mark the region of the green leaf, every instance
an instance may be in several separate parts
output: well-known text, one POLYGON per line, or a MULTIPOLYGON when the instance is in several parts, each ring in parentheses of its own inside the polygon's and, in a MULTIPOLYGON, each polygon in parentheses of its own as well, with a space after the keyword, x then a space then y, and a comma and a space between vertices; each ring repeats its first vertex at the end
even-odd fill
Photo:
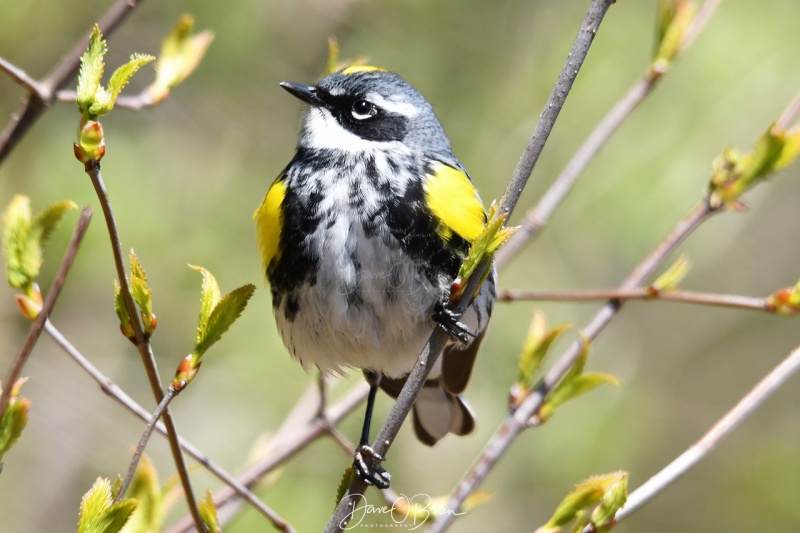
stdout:
MULTIPOLYGON (((607 494, 611 493, 607 504, 609 509, 621 500, 623 505, 627 494, 627 473, 620 471, 591 477, 577 485, 561 502, 554 513, 545 525, 537 529, 537 533, 560 531, 560 527, 564 526, 575 520, 581 520, 584 516, 584 510, 588 507, 601 504, 607 494)), ((603 518, 606 514, 598 513, 598 518, 603 518)))
POLYGON ((520 405, 532 390, 535 375, 538 371, 552 344, 559 336, 570 328, 570 324, 560 324, 548 330, 544 313, 537 310, 532 318, 523 348, 519 358, 518 367, 518 378, 511 391, 509 404, 513 410, 520 405))
POLYGON ((730 207, 735 207, 744 191, 759 181, 766 179, 773 173, 790 165, 800 154, 800 129, 782 131, 773 124, 757 139, 753 152, 744 155, 731 148, 725 148, 712 164, 712 175, 710 181, 710 190, 712 194, 712 205, 724 204, 730 207))
POLYGON ((355 469, 351 466, 347 466, 344 471, 337 488, 335 502, 334 507, 338 506, 345 494, 346 494, 349 487, 355 474, 355 469))
POLYGON ((198 501, 198 508, 202 522, 206 527, 209 533, 221 533, 221 528, 219 527, 216 507, 212 495, 210 491, 207 491, 204 499, 198 501))
POLYGON ((691 266, 687 256, 682 254, 672 265, 651 284, 650 291, 657 293, 662 292, 670 292, 676 290, 679 284, 687 274, 691 266))
POLYGON ((120 322, 120 327, 121 331, 125 337, 132 341, 135 340, 135 335, 131 323, 131 319, 121 293, 121 289, 117 280, 114 280, 115 293, 114 304, 114 308, 120 322))
POLYGON ((194 19, 189 15, 183 15, 162 44, 161 52, 156 63, 156 78, 147 91, 154 103, 162 102, 169 94, 170 90, 182 82, 194 72, 203 58, 214 37, 213 32, 206 30, 195 34, 191 34, 194 24, 194 19))
POLYGON ((606 482, 606 488, 600 503, 591 514, 591 522, 594 526, 596 531, 601 532, 608 531, 613 527, 617 512, 625 505, 628 495, 628 473, 621 471, 608 475, 606 482))
POLYGON ((156 318, 153 312, 152 301, 152 291, 148 288, 146 275, 137 256, 133 250, 131 250, 130 257, 131 270, 130 283, 132 295, 140 310, 145 333, 149 335, 153 332, 157 324, 156 318))
POLYGON ((196 343, 199 343, 201 338, 201 329, 207 322, 212 311, 221 298, 221 294, 218 283, 212 274, 206 269, 199 266, 189 265, 189 267, 201 273, 203 277, 203 280, 201 288, 200 309, 197 337, 196 343))
POLYGON ((63 201, 51 205, 33 217, 31 211, 29 198, 22 195, 16 195, 4 211, 2 219, 3 223, 3 251, 7 261, 7 276, 10 286, 27 291, 38 277, 43 260, 43 245, 66 212, 77 207, 75 203, 70 201, 63 201))
POLYGON ((680 50, 682 42, 687 30, 693 21, 696 13, 696 7, 694 2, 683 0, 659 0, 659 25, 658 38, 654 63, 664 69, 670 64, 680 50))
POLYGON ((0 462, 3 457, 20 438, 23 431, 27 423, 30 406, 30 400, 19 396, 19 390, 27 379, 20 379, 17 383, 13 385, 9 402, 5 410, 0 418, 0 462))
POLYGON ((137 501, 128 497, 116 503, 112 503, 111 485, 108 479, 100 477, 96 481, 92 488, 84 496, 81 502, 78 526, 78 533, 119 533, 137 507, 137 501))
POLYGON ((232 291, 224 296, 214 307, 205 324, 198 327, 198 337, 193 353, 197 360, 215 343, 219 340, 222 336, 239 317, 246 306, 255 289, 255 285, 247 284, 232 291))
POLYGON ((128 490, 129 496, 140 503, 120 533, 133 533, 156 532, 161 530, 165 516, 165 494, 161 487, 154 465, 147 455, 143 455, 137 468, 128 490))
POLYGON ((98 99, 98 104, 92 106, 91 111, 97 115, 104 115, 111 111, 119 95, 124 87, 141 67, 155 60, 155 57, 143 54, 133 54, 128 62, 116 69, 109 81, 108 88, 104 91, 101 99, 98 99))
POLYGON ((328 37, 328 57, 325 70, 322 77, 324 77, 335 72, 339 63, 340 53, 340 48, 337 39, 333 36, 328 37))
POLYGON ((583 370, 588 356, 588 343, 583 339, 583 348, 576 361, 564 377, 549 394, 537 414, 542 421, 548 420, 556 410, 567 402, 580 396, 605 383, 619 385, 618 379, 612 375, 596 373, 584 374, 583 370))
POLYGON ((83 115, 88 118, 90 114, 90 107, 95 103, 95 96, 98 91, 104 70, 104 64, 103 57, 107 50, 106 43, 98 26, 95 24, 89 40, 87 48, 81 58, 81 64, 79 72, 77 92, 77 104, 83 115))

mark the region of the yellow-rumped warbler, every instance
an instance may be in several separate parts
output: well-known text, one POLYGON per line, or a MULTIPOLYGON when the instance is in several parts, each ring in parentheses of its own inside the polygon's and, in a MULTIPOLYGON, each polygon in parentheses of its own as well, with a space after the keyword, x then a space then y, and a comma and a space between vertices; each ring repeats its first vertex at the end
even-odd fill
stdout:
POLYGON ((415 434, 424 443, 431 446, 449 432, 462 436, 474 430, 474 416, 461 395, 469 379, 478 347, 487 327, 496 294, 494 269, 458 323, 447 311, 451 285, 472 242, 482 230, 487 217, 476 190, 464 168, 451 151, 450 142, 425 97, 397 75, 376 67, 354 66, 333 73, 312 86, 283 82, 280 86, 311 107, 302 122, 295 157, 272 184, 255 216, 259 245, 270 286, 277 326, 289 351, 306 369, 316 367, 325 374, 336 374, 348 367, 361 368, 371 387, 360 444, 353 464, 364 481, 386 488, 391 478, 379 464, 372 469, 363 458, 368 454, 377 462, 384 460, 368 447, 370 415, 378 385, 395 398, 436 324, 450 332, 452 338, 415 402, 413 415, 415 434))

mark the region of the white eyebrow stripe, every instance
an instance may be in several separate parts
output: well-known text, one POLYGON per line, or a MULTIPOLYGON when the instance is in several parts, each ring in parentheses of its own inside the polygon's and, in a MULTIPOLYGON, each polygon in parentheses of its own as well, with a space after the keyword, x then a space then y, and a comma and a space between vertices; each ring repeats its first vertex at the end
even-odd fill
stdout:
POLYGON ((367 100, 381 108, 392 113, 401 115, 410 118, 415 116, 419 113, 419 109, 412 104, 395 97, 391 97, 387 99, 376 93, 368 93, 365 98, 367 100))

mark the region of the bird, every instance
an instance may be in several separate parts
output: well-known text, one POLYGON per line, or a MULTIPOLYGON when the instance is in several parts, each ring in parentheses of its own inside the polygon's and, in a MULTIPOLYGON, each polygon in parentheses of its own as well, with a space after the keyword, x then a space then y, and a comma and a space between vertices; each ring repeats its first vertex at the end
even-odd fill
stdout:
POLYGON ((340 375, 352 368, 361 370, 370 387, 360 441, 354 453, 354 470, 368 484, 387 489, 392 478, 380 463, 386 459, 369 447, 370 423, 378 387, 396 399, 434 328, 443 327, 450 335, 445 348, 413 405, 413 427, 418 440, 431 447, 447 434, 466 435, 475 429, 475 416, 462 394, 469 380, 478 349, 485 334, 496 297, 496 274, 494 266, 460 318, 454 316, 449 305, 452 284, 471 245, 486 225, 487 214, 469 174, 451 150, 451 144, 432 107, 421 93, 397 74, 379 67, 359 65, 342 68, 311 85, 281 81, 280 86, 307 106, 300 125, 294 157, 272 183, 254 216, 262 264, 270 287, 277 328, 289 352, 307 370, 317 369, 325 375, 340 375))

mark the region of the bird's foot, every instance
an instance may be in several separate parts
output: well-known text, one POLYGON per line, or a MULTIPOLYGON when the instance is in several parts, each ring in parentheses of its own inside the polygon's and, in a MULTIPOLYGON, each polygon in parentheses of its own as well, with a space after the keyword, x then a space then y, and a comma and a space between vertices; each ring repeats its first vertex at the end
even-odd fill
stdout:
POLYGON ((475 338, 475 334, 470 331, 466 325, 459 321, 461 314, 456 312, 445 304, 435 311, 433 318, 437 325, 450 335, 465 344, 469 343, 471 338, 475 338))
POLYGON ((387 489, 391 481, 391 474, 384 469, 380 463, 385 460, 385 457, 377 453, 368 444, 362 444, 355 449, 353 466, 358 477, 363 481, 369 485, 373 485, 380 489, 387 489))

